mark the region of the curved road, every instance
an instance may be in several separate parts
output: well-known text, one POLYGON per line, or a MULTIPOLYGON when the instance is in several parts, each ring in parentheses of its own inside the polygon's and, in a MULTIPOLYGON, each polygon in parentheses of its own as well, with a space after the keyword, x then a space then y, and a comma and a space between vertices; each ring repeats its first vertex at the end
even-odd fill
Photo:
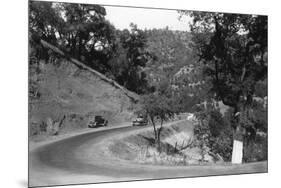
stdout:
POLYGON ((116 128, 91 132, 78 135, 67 138, 37 147, 29 152, 29 186, 45 186, 69 184, 97 183, 100 182, 125 181, 135 180, 168 178, 189 177, 228 174, 253 173, 263 172, 267 172, 267 162, 255 163, 240 165, 227 165, 189 166, 166 166, 146 165, 136 164, 109 156, 104 146, 109 139, 131 133, 144 128, 140 127, 122 127, 120 128, 116 128))

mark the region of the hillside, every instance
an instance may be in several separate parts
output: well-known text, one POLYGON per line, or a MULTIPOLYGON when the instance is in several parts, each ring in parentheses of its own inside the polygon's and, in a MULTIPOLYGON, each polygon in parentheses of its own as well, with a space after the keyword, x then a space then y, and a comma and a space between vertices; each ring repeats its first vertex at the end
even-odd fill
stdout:
POLYGON ((149 61, 147 64, 145 69, 149 79, 151 82, 166 78, 172 79, 174 75, 178 73, 181 69, 195 62, 194 53, 191 47, 191 35, 189 32, 179 31, 174 31, 167 29, 153 29, 146 31, 147 39, 147 47, 149 52, 157 57, 157 61, 149 61))
POLYGON ((74 59, 65 57, 62 51, 43 41, 40 41, 46 50, 50 50, 57 55, 47 60, 41 60, 35 63, 31 63, 29 67, 29 118, 30 136, 51 135, 55 135, 75 130, 81 128, 87 127, 87 122, 96 115, 103 115, 109 122, 109 127, 119 123, 131 120, 133 113, 134 102, 137 98, 137 95, 127 90, 108 78, 74 59))

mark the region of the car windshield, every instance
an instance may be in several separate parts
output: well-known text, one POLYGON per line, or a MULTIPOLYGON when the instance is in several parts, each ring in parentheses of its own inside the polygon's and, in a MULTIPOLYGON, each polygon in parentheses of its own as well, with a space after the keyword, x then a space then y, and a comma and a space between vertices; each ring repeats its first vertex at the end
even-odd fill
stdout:
POLYGON ((95 120, 102 120, 103 119, 102 116, 95 116, 95 120))

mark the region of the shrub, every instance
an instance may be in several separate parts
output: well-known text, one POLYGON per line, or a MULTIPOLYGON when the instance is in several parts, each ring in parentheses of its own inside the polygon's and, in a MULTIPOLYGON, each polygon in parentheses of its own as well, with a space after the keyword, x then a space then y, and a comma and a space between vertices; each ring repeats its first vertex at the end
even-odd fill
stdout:
POLYGON ((199 113, 197 113, 198 122, 194 129, 194 132, 197 138, 200 147, 204 147, 204 145, 208 147, 212 153, 219 154, 225 161, 229 161, 231 159, 232 143, 232 139, 233 137, 230 125, 227 118, 223 117, 219 110, 212 108, 214 109, 208 109, 204 110, 199 113))
POLYGON ((210 147, 212 152, 216 154, 218 154, 223 157, 224 161, 229 161, 231 160, 232 148, 232 142, 233 144, 232 135, 230 131, 229 134, 224 133, 217 137, 211 137, 210 142, 210 147))
POLYGON ((211 135, 214 137, 218 137, 220 134, 224 129, 225 124, 222 114, 217 110, 213 110, 209 112, 209 119, 208 124, 210 131, 211 135))
POLYGON ((267 154, 268 156, 267 149, 268 151, 267 140, 267 136, 261 136, 257 135, 255 141, 253 141, 249 144, 245 146, 244 151, 244 162, 249 162, 262 161, 267 160, 267 154))
POLYGON ((253 106, 249 120, 250 122, 246 128, 246 134, 244 138, 245 142, 244 143, 244 159, 242 159, 246 162, 251 162, 267 160, 267 125, 268 127, 267 120, 267 108, 260 102, 255 102, 254 101, 253 106), (250 127, 248 126, 251 125, 250 127))
MULTIPOLYGON (((194 129, 195 134, 199 143, 198 146, 207 146, 212 153, 219 154, 226 161, 230 161, 231 159, 233 140, 233 128, 232 130, 233 121, 232 117, 233 111, 232 109, 227 110, 224 116, 215 108, 211 108, 207 109, 201 109, 201 111, 197 112, 197 116, 198 122, 194 129)), ((243 121, 245 125, 246 131, 244 137, 244 153, 243 158, 244 162, 251 162, 258 161, 267 160, 267 109, 259 105, 255 104, 252 110, 251 116, 243 121), (261 131, 262 135, 256 134, 257 130, 261 131), (250 129, 253 132, 249 132, 250 129)))

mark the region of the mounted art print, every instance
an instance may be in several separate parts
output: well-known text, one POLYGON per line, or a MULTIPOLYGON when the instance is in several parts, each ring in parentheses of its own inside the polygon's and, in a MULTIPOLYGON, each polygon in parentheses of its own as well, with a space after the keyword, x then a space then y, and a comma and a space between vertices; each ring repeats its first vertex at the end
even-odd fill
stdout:
POLYGON ((39 1, 29 1, 29 58, 28 62, 29 68, 29 187, 51 186, 175 178, 254 173, 267 173, 268 119, 267 91, 268 79, 268 16, 262 15, 212 12, 136 7, 39 1))

